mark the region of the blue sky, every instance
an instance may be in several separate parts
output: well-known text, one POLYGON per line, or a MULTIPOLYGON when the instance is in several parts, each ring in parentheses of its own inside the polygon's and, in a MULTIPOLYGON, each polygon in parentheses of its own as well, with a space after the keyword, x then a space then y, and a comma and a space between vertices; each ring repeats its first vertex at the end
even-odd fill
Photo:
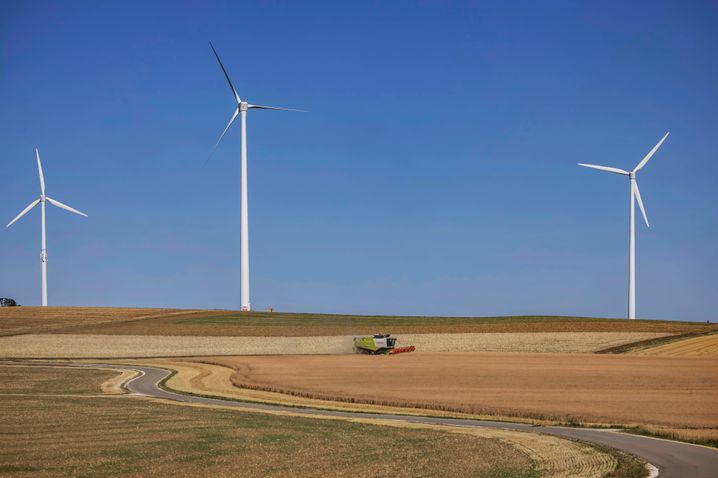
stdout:
MULTIPOLYGON (((579 161, 632 169, 668 129, 672 135, 638 177, 652 228, 637 224, 637 316, 656 319, 715 320, 718 303, 718 199, 715 133, 718 129, 718 63, 716 59, 718 7, 712 2, 46 2, 4 1, 0 6, 0 139, 4 182, 0 192, 0 216, 6 223, 40 193, 32 150, 40 147, 49 195, 91 215, 85 219, 55 208, 48 209, 49 304, 239 308, 239 128, 234 128, 207 165, 203 163, 233 110, 232 98, 207 43, 212 39, 242 96, 256 103, 309 109, 309 113, 254 111, 249 114, 250 243, 253 307, 296 311, 468 315, 561 314, 625 317, 627 288, 628 182, 621 177, 577 167, 579 161)), ((39 210, 0 233, 0 293, 28 306, 39 304, 39 210)))

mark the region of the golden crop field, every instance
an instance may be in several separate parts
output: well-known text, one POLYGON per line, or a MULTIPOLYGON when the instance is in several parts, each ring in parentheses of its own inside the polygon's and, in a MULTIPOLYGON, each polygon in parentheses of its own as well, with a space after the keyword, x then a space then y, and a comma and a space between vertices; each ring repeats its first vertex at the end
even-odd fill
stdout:
POLYGON ((635 354, 642 355, 660 356, 681 357, 691 357, 718 356, 718 334, 689 338, 636 351, 635 354))
POLYGON ((237 373, 232 379, 236 386, 279 392, 321 399, 446 410, 484 415, 546 419, 564 422, 633 425, 649 425, 667 430, 684 430, 708 439, 718 438, 718 357, 698 358, 650 357, 627 355, 471 353, 443 354, 414 353, 395 356, 332 356, 218 357, 201 361, 233 367, 237 373))

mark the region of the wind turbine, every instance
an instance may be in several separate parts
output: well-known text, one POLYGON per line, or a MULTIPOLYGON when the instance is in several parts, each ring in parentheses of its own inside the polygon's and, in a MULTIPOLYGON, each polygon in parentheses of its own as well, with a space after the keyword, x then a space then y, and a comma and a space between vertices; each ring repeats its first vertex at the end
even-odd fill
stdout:
POLYGON ((582 166, 612 173, 628 176, 630 187, 630 208, 629 231, 629 280, 628 303, 628 319, 635 320, 635 227, 634 223, 635 207, 635 202, 637 201, 647 226, 650 227, 641 197, 636 178, 637 172, 641 170, 656 152, 669 135, 668 131, 663 137, 643 159, 638 164, 631 172, 616 168, 596 165, 579 163, 582 166))
POLYGON ((42 306, 47 306, 47 261, 46 238, 45 203, 48 202, 58 207, 79 215, 87 217, 87 214, 81 212, 71 207, 49 197, 45 195, 45 188, 44 177, 39 152, 36 148, 36 154, 40 183, 40 197, 32 202, 11 221, 6 227, 9 227, 30 211, 32 209, 39 204, 41 205, 41 258, 42 306))
POLYGON ((251 311, 249 277, 248 211, 247 170, 246 114, 249 109, 279 110, 304 112, 304 110, 258 105, 251 104, 241 99, 232 83, 228 74, 220 59, 218 53, 210 41, 210 46, 221 68, 228 83, 236 103, 236 108, 227 125, 215 145, 215 149, 219 144, 238 115, 241 115, 241 216, 240 247, 241 251, 240 258, 241 262, 240 285, 241 311, 251 311))

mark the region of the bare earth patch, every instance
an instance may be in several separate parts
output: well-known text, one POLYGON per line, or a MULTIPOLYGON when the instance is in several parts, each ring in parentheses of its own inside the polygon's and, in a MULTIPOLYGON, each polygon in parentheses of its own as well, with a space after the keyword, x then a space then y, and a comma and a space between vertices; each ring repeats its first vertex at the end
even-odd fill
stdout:
MULTIPOLYGON (((25 358, 105 358, 222 355, 332 354, 353 353, 351 336, 299 337, 230 337, 144 336, 51 334, 29 334, 16 336, 0 337, 0 357, 25 358)), ((592 352, 611 346, 663 335, 662 334, 633 332, 578 332, 574 333, 456 334, 432 334, 400 335, 398 344, 415 344, 418 351, 429 352, 592 352)))

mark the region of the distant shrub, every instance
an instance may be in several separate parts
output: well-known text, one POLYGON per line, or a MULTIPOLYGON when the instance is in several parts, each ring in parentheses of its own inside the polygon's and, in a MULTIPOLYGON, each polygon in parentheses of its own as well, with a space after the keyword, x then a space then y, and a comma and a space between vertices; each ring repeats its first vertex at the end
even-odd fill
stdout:
POLYGON ((18 305, 14 299, 10 298, 0 298, 0 307, 13 307, 18 305))

